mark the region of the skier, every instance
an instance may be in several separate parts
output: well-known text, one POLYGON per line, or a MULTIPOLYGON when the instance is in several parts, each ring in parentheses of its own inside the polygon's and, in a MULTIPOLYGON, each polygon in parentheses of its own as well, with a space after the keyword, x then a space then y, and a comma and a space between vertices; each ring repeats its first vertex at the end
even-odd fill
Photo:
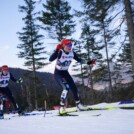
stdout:
MULTIPOLYGON (((15 82, 18 83, 22 83, 23 82, 22 78, 21 78, 17 80, 15 79, 11 73, 10 73, 7 65, 5 65, 1 67, 0 78, 0 93, 1 93, 9 99, 12 104, 13 104, 14 108, 18 113, 19 115, 21 112, 21 111, 15 101, 13 96, 12 95, 12 94, 8 86, 9 81, 10 79, 15 82)), ((5 108, 5 100, 3 100, 3 105, 5 108)), ((3 113, 1 113, 1 116, 3 116, 3 113)))
MULTIPOLYGON (((80 63, 82 64, 87 62, 85 60, 79 58, 76 53, 72 50, 72 44, 71 40, 67 39, 63 39, 65 40, 62 40, 61 44, 57 45, 56 50, 50 57, 49 60, 51 62, 57 59, 56 65, 55 68, 54 76, 57 82, 59 83, 63 90, 61 94, 60 101, 60 105, 59 114, 63 114, 66 113, 65 106, 65 101, 69 90, 71 89, 72 92, 74 97, 77 108, 82 111, 87 110, 89 109, 85 106, 81 104, 77 88, 73 80, 68 71, 68 69, 73 59, 74 59, 80 63)), ((93 64, 95 64, 95 60, 90 60, 92 61, 88 61, 87 63, 88 65, 93 64)))

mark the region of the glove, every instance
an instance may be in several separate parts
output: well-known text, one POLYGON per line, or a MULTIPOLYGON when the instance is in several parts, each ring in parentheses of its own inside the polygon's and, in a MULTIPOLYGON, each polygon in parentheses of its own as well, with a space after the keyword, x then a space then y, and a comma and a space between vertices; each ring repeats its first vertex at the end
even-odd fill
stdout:
POLYGON ((94 60, 89 61, 87 63, 88 65, 95 64, 96 64, 96 61, 94 60))
POLYGON ((56 50, 60 50, 62 48, 61 44, 59 44, 56 46, 56 50))
POLYGON ((23 79, 21 78, 19 78, 16 82, 19 84, 23 83, 23 79))
POLYGON ((7 99, 5 98, 7 97, 3 96, 1 97, 2 101, 5 101, 7 99))

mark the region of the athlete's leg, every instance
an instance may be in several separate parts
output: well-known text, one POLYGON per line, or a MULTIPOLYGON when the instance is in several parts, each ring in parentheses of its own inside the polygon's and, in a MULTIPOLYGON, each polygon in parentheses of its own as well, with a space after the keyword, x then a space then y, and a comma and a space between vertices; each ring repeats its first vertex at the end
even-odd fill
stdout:
POLYGON ((13 105, 16 111, 18 109, 18 105, 17 105, 13 96, 9 88, 7 87, 5 87, 3 91, 3 94, 6 95, 6 96, 13 105))
POLYGON ((66 77, 65 77, 68 84, 73 94, 75 100, 78 104, 80 101, 78 91, 78 90, 74 82, 74 81, 68 72, 66 72, 66 77))
POLYGON ((57 70, 55 72, 55 78, 59 85, 61 86, 62 90, 61 96, 60 99, 60 105, 63 106, 64 106, 65 101, 69 90, 70 88, 65 78, 65 72, 61 72, 57 70))
POLYGON ((81 104, 79 96, 78 91, 73 79, 72 78, 68 72, 66 74, 66 82, 67 80, 69 87, 70 85, 70 88, 73 93, 73 94, 77 108, 80 110, 88 110, 88 107, 86 107, 81 104))

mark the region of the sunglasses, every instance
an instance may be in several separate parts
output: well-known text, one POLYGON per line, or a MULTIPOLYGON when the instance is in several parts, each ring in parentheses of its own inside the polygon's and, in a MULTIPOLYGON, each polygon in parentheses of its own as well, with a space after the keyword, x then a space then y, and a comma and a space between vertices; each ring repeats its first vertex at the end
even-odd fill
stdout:
POLYGON ((70 44, 66 44, 67 47, 72 47, 72 44, 68 43, 70 44))

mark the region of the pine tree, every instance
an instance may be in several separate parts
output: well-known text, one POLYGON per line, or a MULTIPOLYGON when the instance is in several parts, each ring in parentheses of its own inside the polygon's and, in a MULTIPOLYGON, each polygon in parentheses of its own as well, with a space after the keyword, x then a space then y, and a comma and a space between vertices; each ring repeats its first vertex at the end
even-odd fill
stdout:
POLYGON ((44 25, 44 29, 47 31, 48 31, 50 38, 57 39, 59 41, 63 40, 62 39, 67 37, 71 35, 75 30, 75 25, 73 20, 71 19, 73 19, 73 15, 70 14, 71 7, 69 5, 67 1, 63 0, 62 1, 60 0, 46 0, 46 4, 43 4, 43 6, 45 10, 45 11, 42 12, 42 17, 40 17, 40 21, 42 21, 44 25))
POLYGON ((118 61, 122 63, 132 63, 131 50, 129 41, 127 41, 123 47, 122 49, 122 53, 120 55, 119 53, 119 57, 118 61))
POLYGON ((133 21, 134 23, 134 1, 131 1, 132 7, 132 11, 133 21))
POLYGON ((130 42, 131 51, 132 63, 132 68, 134 73, 134 23, 133 10, 131 0, 124 0, 125 12, 127 22, 128 34, 130 42))
MULTIPOLYGON (((85 78, 84 74, 85 75, 83 71, 85 68, 85 66, 77 62, 75 62, 73 66, 72 72, 73 71, 78 73, 72 75, 81 79, 79 82, 83 85, 84 85, 84 76, 85 78)), ((83 51, 83 46, 81 42, 82 41, 74 40, 75 44, 74 42, 74 48, 73 49, 77 54, 79 58, 84 59, 85 55, 84 57, 85 53, 83 51)))
POLYGON ((131 51, 132 67, 133 73, 134 71, 134 33, 133 35, 134 31, 134 2, 131 0, 122 0, 124 1, 120 0, 115 0, 117 4, 120 4, 119 7, 122 3, 124 6, 125 11, 124 9, 125 17, 124 21, 125 19, 126 21, 127 28, 128 30, 128 34, 130 45, 131 51))
MULTIPOLYGON (((78 40, 74 48, 75 52, 79 55, 79 57, 86 60, 87 61, 91 60, 93 59, 97 61, 97 63, 103 62, 102 61, 102 54, 99 52, 103 47, 98 46, 97 42, 95 42, 95 36, 97 31, 95 30, 91 30, 90 26, 85 21, 82 26, 81 40, 78 43, 78 40)), ((88 83, 87 85, 91 85, 91 86, 93 90, 93 80, 91 74, 92 76, 92 68, 91 66, 87 67, 87 64, 86 64, 79 66, 78 66, 79 64, 77 63, 73 66, 76 68, 72 70, 77 71, 77 73, 76 75, 73 75, 82 79, 82 83, 84 86, 84 79, 87 78, 88 78, 88 83), (80 73, 78 73, 79 70, 80 73), (90 84, 89 83, 90 81, 90 84)))
MULTIPOLYGON (((102 55, 99 51, 104 47, 102 45, 102 47, 97 45, 99 44, 96 42, 95 41, 95 36, 97 33, 97 31, 95 30, 91 30, 90 25, 85 22, 83 25, 82 30, 81 37, 83 46, 85 51, 85 55, 84 56, 87 61, 91 60, 92 59, 96 60, 96 63, 97 61, 99 65, 99 63, 102 64, 99 62, 102 62, 102 55)), ((88 71, 89 69, 88 73, 89 72, 88 76, 87 76, 89 80, 88 79, 88 83, 90 81, 91 88, 93 89, 93 81, 92 70, 92 66, 89 66, 88 71)), ((87 73, 86 69, 85 72, 86 73, 87 73)), ((89 86, 89 83, 88 84, 89 86)))
MULTIPOLYGON (((106 55, 106 59, 103 60, 107 62, 107 71, 106 71, 108 75, 103 75, 106 78, 108 76, 109 86, 112 91, 112 84, 110 68, 110 63, 111 59, 109 53, 109 47, 113 47, 115 43, 114 44, 113 37, 115 37, 118 33, 118 29, 114 31, 114 30, 109 28, 110 23, 112 22, 112 17, 110 8, 111 9, 115 1, 99 0, 95 1, 89 0, 83 0, 85 8, 84 13, 87 16, 86 19, 89 20, 92 25, 98 32, 98 38, 100 38, 100 45, 105 47, 106 55)), ((102 63, 103 67, 102 65, 103 68, 105 64, 102 63)))
POLYGON ((134 72, 134 33, 133 35, 134 31, 134 2, 131 0, 122 0, 124 1, 120 0, 116 0, 116 3, 119 4, 120 4, 119 7, 121 4, 125 5, 124 6, 125 11, 124 9, 125 16, 124 14, 125 18, 125 19, 127 23, 126 24, 128 32, 128 35, 130 44, 131 52, 130 50, 131 54, 131 56, 132 62, 131 60, 132 65, 132 69, 134 72))
MULTIPOLYGON (((36 89, 37 85, 36 80, 36 70, 40 69, 41 68, 48 63, 45 63, 46 58, 41 55, 45 53, 45 47, 43 47, 43 42, 41 40, 43 39, 43 35, 39 34, 39 32, 41 27, 38 23, 37 25, 36 22, 38 19, 38 12, 35 12, 35 3, 37 3, 32 1, 32 0, 24 0, 25 4, 24 6, 19 6, 20 13, 21 12, 26 14, 26 15, 22 20, 24 21, 25 25, 26 26, 22 28, 22 32, 18 32, 19 38, 22 43, 20 44, 16 47, 20 49, 20 51, 18 55, 19 58, 24 58, 25 60, 25 61, 24 65, 28 67, 32 72, 33 76, 32 77, 33 82, 32 83, 34 91, 35 101, 35 105, 36 109, 38 107, 37 100, 37 94, 36 89)), ((31 77, 30 75, 29 77, 31 77)))

